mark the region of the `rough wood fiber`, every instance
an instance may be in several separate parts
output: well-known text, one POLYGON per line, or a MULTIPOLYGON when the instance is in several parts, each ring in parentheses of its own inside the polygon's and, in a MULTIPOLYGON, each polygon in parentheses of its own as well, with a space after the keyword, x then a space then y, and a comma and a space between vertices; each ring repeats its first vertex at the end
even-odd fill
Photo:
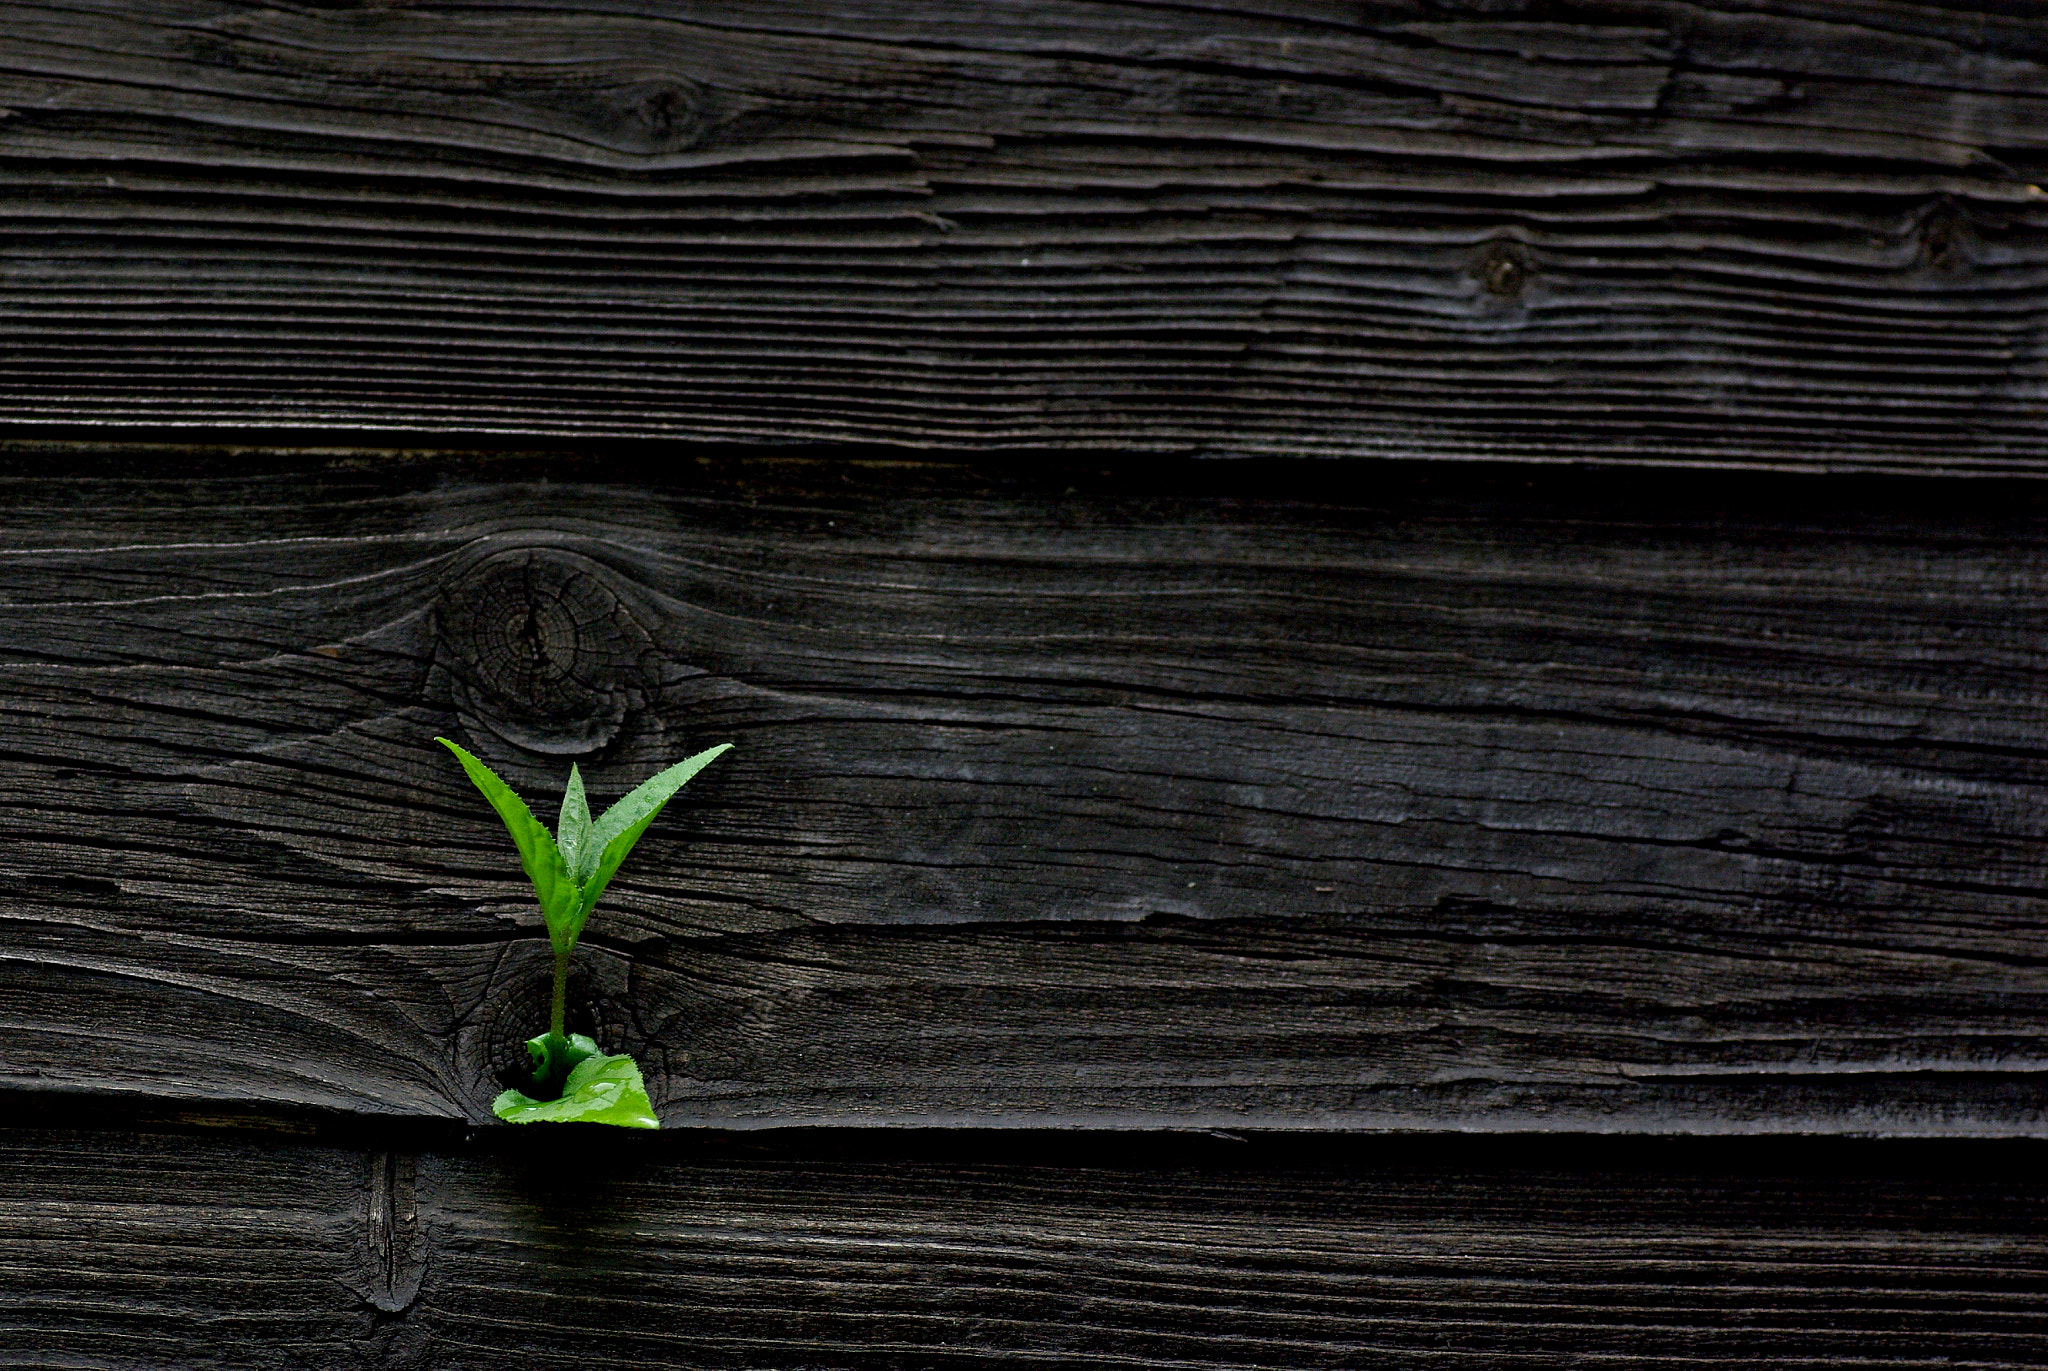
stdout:
POLYGON ((534 1366, 929 1368, 1067 1365, 1192 1368, 1547 1366, 1777 1366, 2022 1368, 2048 1360, 2048 1256, 2039 1165, 1953 1150, 1872 1166, 1870 1154, 1761 1168, 1648 1151, 1560 1160, 1522 1144, 1506 1166, 1454 1152, 1424 1161, 1366 1146, 1317 1162, 1260 1153, 1236 1164, 1149 1137, 1131 1145, 1033 1146, 1036 1164, 973 1157, 973 1144, 918 1151, 744 1153, 594 1145, 586 1179, 549 1184, 541 1147, 505 1155, 458 1150, 404 1156, 403 1200, 420 1234, 415 1291, 383 1308, 358 1291, 381 1231, 375 1179, 402 1159, 341 1145, 127 1132, 13 1132, 0 1139, 0 1362, 48 1367, 459 1368, 534 1366))
POLYGON ((547 948, 505 835, 431 736, 463 739, 549 811, 572 759, 602 803, 690 748, 738 742, 667 811, 585 934, 571 993, 575 1021, 641 1057, 668 1122, 818 1122, 2041 1133, 2048 1018, 2043 610, 2048 593, 2048 504, 2010 491, 1832 486, 1808 509, 1778 480, 1715 507, 1696 483, 1627 492, 1562 477, 1509 488, 1456 467, 1456 493, 1394 469, 1194 467, 1147 477, 1181 493, 1137 496, 1080 469, 1009 481, 912 469, 756 464, 649 486, 604 486, 567 467, 551 481, 341 467, 300 476, 11 477, 0 490, 0 896, 0 1078, 22 1085, 478 1119, 545 1011, 547 948))
POLYGON ((2048 343, 2048 6, 1871 0, 1307 3, 1006 0, 644 0, 284 6, 223 0, 78 0, 0 5, 0 416, 19 423, 304 426, 1230 453, 1434 455, 2040 472, 2048 343))

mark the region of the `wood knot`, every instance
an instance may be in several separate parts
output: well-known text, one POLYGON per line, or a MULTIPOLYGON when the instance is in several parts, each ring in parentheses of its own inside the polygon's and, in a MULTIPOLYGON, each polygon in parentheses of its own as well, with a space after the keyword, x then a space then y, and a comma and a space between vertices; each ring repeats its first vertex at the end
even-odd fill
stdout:
MULTIPOLYGON (((511 945, 491 968, 479 1011, 467 1019, 456 1046, 458 1059, 472 1066, 470 1106, 478 1118, 488 1118, 490 1101, 503 1089, 528 1089, 531 1084, 531 1060, 525 1042, 548 1030, 553 968, 552 956, 545 938, 537 936, 511 945)), ((607 953, 586 938, 572 959, 565 994, 565 1030, 590 1036, 610 1051, 641 1051, 646 1038, 634 1017, 631 959, 607 953)))
POLYGON ((1934 204, 1922 219, 1919 232, 1921 264, 1936 271, 1950 273, 1966 270, 1972 263, 1971 240, 1973 235, 1971 222, 1952 197, 1944 196, 1934 204))
POLYGON ((1473 259, 1471 273, 1487 293, 1499 299, 1512 299, 1520 296, 1530 275, 1530 268, 1520 248, 1513 243, 1496 240, 1482 246, 1473 259))
MULTIPOLYGON (((547 1030, 552 986, 552 959, 541 941, 515 947, 493 968, 482 1011, 474 1020, 468 1059, 475 1062, 483 1079, 478 1098, 480 1106, 502 1089, 527 1087, 532 1064, 524 1042, 547 1030)), ((572 963, 566 1005, 569 1031, 589 1034, 593 1027, 588 1005, 593 993, 585 958, 572 963)))
POLYGON ((664 75, 656 77, 618 82, 595 91, 584 102, 584 116, 604 143, 622 152, 653 155, 687 151, 703 142, 715 124, 713 92, 699 83, 680 76, 664 75))
POLYGON ((448 587, 442 614, 438 661, 450 678, 452 703, 474 737, 484 730, 531 754, 574 757, 592 754, 612 743, 630 714, 646 704, 645 669, 656 650, 648 632, 634 619, 600 565, 560 549, 532 548, 496 554, 479 562, 448 587))

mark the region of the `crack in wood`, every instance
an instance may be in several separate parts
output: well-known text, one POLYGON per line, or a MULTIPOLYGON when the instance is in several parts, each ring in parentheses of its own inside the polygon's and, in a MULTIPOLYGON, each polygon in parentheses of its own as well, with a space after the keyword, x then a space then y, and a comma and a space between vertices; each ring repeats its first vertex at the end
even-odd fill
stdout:
POLYGON ((379 1151, 369 1154, 364 1221, 357 1242, 355 1267, 335 1279, 379 1311, 390 1316, 404 1313, 418 1297, 428 1262, 428 1243, 420 1219, 417 1190, 418 1157, 409 1153, 379 1151))

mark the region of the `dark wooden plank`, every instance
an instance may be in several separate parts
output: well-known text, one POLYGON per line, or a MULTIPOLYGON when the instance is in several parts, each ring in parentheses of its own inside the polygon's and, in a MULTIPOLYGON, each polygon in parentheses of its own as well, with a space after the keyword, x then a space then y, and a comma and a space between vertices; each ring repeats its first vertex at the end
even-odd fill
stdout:
POLYGON ((1978 485, 1790 485, 1511 479, 1462 468, 1449 490, 1420 469, 1196 465, 1146 476, 1178 493, 1151 497, 1079 468, 1019 475, 789 462, 692 467, 622 486, 570 461, 527 469, 338 460, 294 475, 13 475, 0 490, 0 957, 7 969, 3 1079, 21 1085, 479 1119, 543 1012, 549 957, 507 841, 431 736, 461 737, 533 795, 553 797, 572 758, 604 800, 690 748, 736 740, 645 841, 588 930, 571 991, 576 1022, 643 1057, 669 1123, 948 1123, 2039 1134, 2044 1125, 2048 678, 2048 497, 1978 485))
POLYGON ((2036 2, 1605 0, 1536 9, 1489 3, 1155 3, 1151 0, 772 0, 277 6, 233 0, 70 0, 0 8, 0 415, 15 423, 270 426, 1289 455, 1429 455, 2040 472, 2048 292, 2048 8, 2036 2))
POLYGON ((1484 1149, 1312 1148, 1141 1140, 961 1140, 866 1149, 829 1136, 749 1152, 718 1144, 642 1147, 576 1137, 580 1176, 554 1182, 559 1148, 384 1150, 358 1144, 149 1130, 71 1132, 13 1129, 0 1133, 0 1348, 7 1364, 74 1368, 543 1366, 917 1368, 1077 1365, 1141 1367, 1779 1366, 2023 1368, 2048 1359, 2048 1251, 2040 1221, 2047 1195, 2034 1153, 1834 1151, 1746 1159, 1740 1148, 1552 1150, 1505 1138, 1484 1149), (410 1264, 403 1295, 377 1303, 365 1267, 396 1239, 410 1264))
POLYGON ((351 1249, 365 1223, 367 1158, 352 1150, 314 1145, 278 1147, 260 1139, 103 1131, 8 1131, 0 1147, 0 1365, 47 1368, 352 1366, 354 1346, 371 1331, 368 1313, 336 1283, 351 1270, 351 1249))

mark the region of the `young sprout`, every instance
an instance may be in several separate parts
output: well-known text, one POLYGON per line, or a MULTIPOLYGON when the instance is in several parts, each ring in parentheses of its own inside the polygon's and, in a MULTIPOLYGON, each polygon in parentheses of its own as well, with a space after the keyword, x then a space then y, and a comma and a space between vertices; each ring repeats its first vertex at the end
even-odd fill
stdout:
POLYGON ((447 738, 435 738, 451 752, 506 825, 538 898, 555 956, 549 1031, 528 1041, 535 1095, 507 1089, 494 1103, 494 1113, 510 1122, 578 1121, 658 1128, 638 1067, 628 1055, 605 1056, 588 1036, 565 1034, 565 992, 569 957, 591 912, 623 860, 671 798, 694 775, 732 746, 725 743, 686 759, 644 782, 593 821, 578 769, 572 764, 555 834, 550 834, 516 793, 480 760, 447 738))

